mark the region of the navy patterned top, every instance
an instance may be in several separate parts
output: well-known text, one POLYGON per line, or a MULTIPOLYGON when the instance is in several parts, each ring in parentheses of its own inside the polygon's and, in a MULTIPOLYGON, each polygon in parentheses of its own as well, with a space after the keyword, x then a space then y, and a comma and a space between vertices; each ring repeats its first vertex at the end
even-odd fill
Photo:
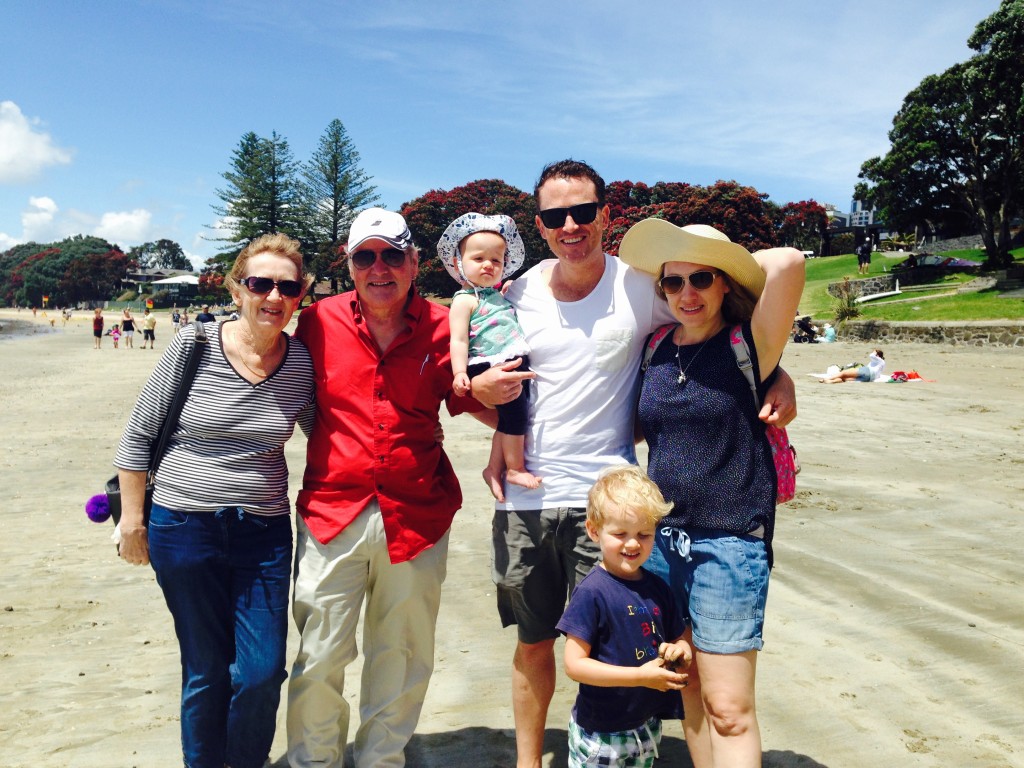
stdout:
MULTIPOLYGON (((776 477, 771 451, 747 381, 739 367, 729 341, 730 327, 725 327, 701 348, 701 344, 677 346, 667 337, 657 349, 645 373, 637 414, 649 447, 648 473, 674 507, 662 524, 687 529, 714 529, 746 534, 763 526, 770 564, 772 560, 771 543, 775 521, 776 477), (685 370, 687 381, 679 383, 680 369, 685 370)), ((761 380, 749 323, 742 327, 753 361, 755 381, 761 380)), ((758 394, 763 398, 763 385, 758 394)))

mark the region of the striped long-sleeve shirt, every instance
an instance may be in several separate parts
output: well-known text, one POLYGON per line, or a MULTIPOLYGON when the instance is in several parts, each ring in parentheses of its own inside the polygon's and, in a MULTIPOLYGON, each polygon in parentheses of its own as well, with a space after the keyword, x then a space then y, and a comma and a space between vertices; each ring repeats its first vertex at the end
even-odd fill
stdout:
MULTIPOLYGON (((315 389, 311 359, 305 346, 295 338, 287 338, 287 353, 279 368, 264 381, 252 385, 233 369, 223 353, 219 324, 209 322, 206 327, 209 339, 178 424, 156 473, 154 502, 172 509, 194 512, 212 512, 227 506, 238 506, 256 515, 289 514, 288 471, 282 447, 292 435, 296 420, 307 435, 313 426, 315 389)), ((187 358, 194 343, 194 329, 188 325, 173 338, 140 395, 121 438, 114 462, 119 469, 145 471, 161 425, 179 386, 187 358)))

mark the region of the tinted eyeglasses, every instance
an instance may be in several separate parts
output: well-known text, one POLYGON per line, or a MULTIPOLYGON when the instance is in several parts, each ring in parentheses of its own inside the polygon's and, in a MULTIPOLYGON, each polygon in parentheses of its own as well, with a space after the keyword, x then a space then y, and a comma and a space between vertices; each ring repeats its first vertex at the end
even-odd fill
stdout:
POLYGON ((681 290, 687 280, 695 290, 702 291, 711 287, 714 281, 717 276, 716 272, 705 270, 691 272, 688 276, 676 275, 667 275, 661 278, 659 284, 663 292, 667 295, 675 294, 681 290))
POLYGON ((251 292, 258 295, 267 295, 276 287, 280 295, 287 298, 296 298, 301 294, 304 287, 303 282, 292 280, 286 280, 276 281, 270 278, 264 277, 250 276, 239 281, 243 285, 251 292))
MULTIPOLYGON (((405 251, 395 248, 388 248, 383 250, 379 253, 381 261, 388 267, 397 268, 403 266, 406 260, 406 255, 405 251)), ((357 269, 364 270, 370 268, 376 261, 378 254, 372 250, 366 249, 356 251, 350 255, 351 261, 357 269)))
POLYGON ((599 203, 593 202, 575 205, 570 207, 554 208, 538 211, 543 225, 549 229, 555 229, 565 226, 567 215, 571 215, 575 223, 582 225, 591 223, 595 220, 599 207, 599 203))

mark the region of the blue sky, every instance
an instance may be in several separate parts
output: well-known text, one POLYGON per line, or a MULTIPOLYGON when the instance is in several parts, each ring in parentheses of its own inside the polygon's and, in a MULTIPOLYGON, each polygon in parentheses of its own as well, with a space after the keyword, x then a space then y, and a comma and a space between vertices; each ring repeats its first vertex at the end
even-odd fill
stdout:
POLYGON ((218 250, 209 227, 232 152, 245 132, 286 137, 297 160, 307 160, 331 119, 342 120, 386 206, 393 209, 431 189, 447 189, 481 178, 499 178, 529 192, 543 164, 570 156, 590 162, 608 180, 712 182, 729 178, 767 193, 778 203, 810 199, 847 209, 861 162, 888 149, 886 134, 904 96, 924 78, 970 56, 966 40, 978 22, 998 8, 998 0, 866 0, 858 3, 728 0, 454 2, 303 0, 157 0, 65 2, 50 0, 4 0, 0 13, 4 31, 0 54, 0 251, 24 241, 48 242, 73 234, 97 234, 124 248, 165 237, 179 242, 197 266, 218 250))

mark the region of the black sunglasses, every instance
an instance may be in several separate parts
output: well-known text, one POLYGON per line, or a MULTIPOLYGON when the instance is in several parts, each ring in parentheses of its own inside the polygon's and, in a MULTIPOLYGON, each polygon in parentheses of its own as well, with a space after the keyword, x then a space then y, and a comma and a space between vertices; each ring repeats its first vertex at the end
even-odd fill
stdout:
POLYGON ((276 281, 270 278, 251 276, 239 281, 243 285, 251 292, 258 295, 267 295, 276 287, 279 293, 282 297, 293 298, 300 296, 304 287, 303 282, 292 280, 286 280, 276 281))
MULTIPOLYGON (((406 259, 406 255, 405 251, 395 248, 388 248, 380 251, 380 257, 384 264, 395 269, 404 265, 406 259)), ((370 268, 375 262, 377 258, 377 252, 368 249, 356 251, 349 256, 357 269, 364 270, 370 268)))
POLYGON ((661 278, 659 284, 663 292, 667 295, 675 294, 681 290, 688 279, 690 284, 695 290, 702 291, 711 287, 718 274, 712 271, 701 270, 690 273, 688 276, 676 275, 667 275, 661 278))
POLYGON ((600 206, 598 202, 592 202, 574 205, 570 207, 554 208, 539 211, 539 216, 544 226, 551 230, 563 227, 566 221, 567 215, 571 215, 574 222, 581 225, 588 224, 594 221, 600 206))

